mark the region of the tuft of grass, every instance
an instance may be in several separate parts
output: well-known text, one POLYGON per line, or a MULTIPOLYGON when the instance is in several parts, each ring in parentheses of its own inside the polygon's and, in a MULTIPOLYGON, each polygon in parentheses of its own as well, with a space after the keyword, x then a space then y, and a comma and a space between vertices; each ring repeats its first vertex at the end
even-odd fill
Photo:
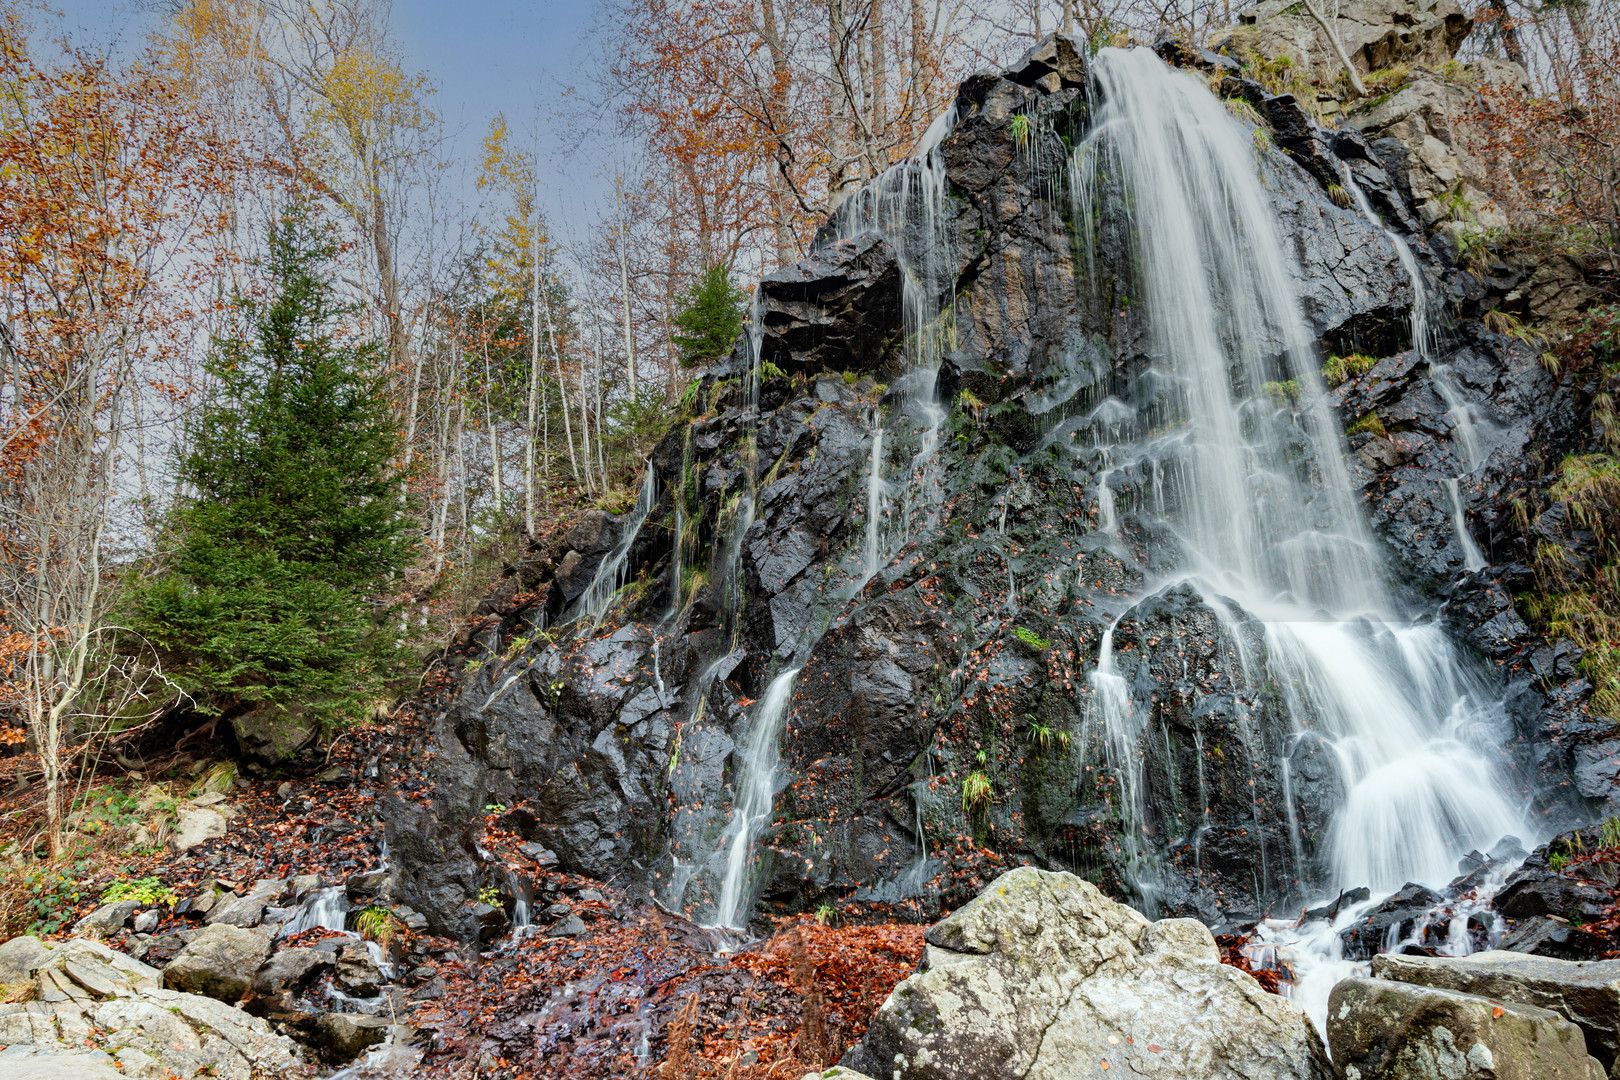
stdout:
POLYGON ((1362 81, 1368 92, 1368 97, 1391 94, 1409 81, 1410 74, 1409 69, 1404 65, 1393 65, 1365 75, 1362 81))
POLYGON ((1615 849, 1620 848, 1620 817, 1611 816, 1602 821, 1599 847, 1605 849, 1615 849))
POLYGON ((1257 110, 1245 99, 1237 97, 1223 99, 1223 104, 1229 113, 1235 118, 1248 123, 1257 127, 1261 125, 1262 120, 1257 110))
POLYGON ((1338 184, 1329 184, 1328 193, 1332 202, 1341 209, 1350 209, 1354 204, 1353 196, 1346 188, 1338 184))
POLYGON ((981 419, 987 407, 985 402, 970 390, 964 389, 958 394, 957 401, 958 407, 971 414, 975 421, 981 419))
POLYGON ((397 933, 397 923, 392 914, 385 908, 373 904, 353 915, 353 928, 364 938, 386 945, 397 933))
POLYGON ((1340 385, 1353 375, 1358 376, 1370 371, 1378 362, 1378 358, 1358 353, 1353 353, 1346 356, 1331 355, 1321 369, 1325 381, 1330 388, 1340 385))
POLYGON ((962 795, 962 809, 970 813, 983 808, 990 802, 993 792, 993 786, 987 775, 981 770, 973 770, 963 782, 962 795))
POLYGON ((1556 873, 1561 873, 1567 865, 1569 861, 1569 855, 1561 853, 1554 853, 1549 856, 1549 867, 1556 873))
POLYGON ((784 377, 786 373, 784 369, 770 361, 763 361, 760 366, 760 372, 762 380, 766 380, 784 377))
POLYGON ((814 914, 815 921, 824 926, 829 924, 837 918, 837 911, 831 904, 823 903, 817 909, 814 914))
POLYGON ((1365 414, 1352 423, 1346 430, 1346 434, 1351 436, 1363 433, 1369 433, 1381 438, 1388 438, 1388 433, 1377 414, 1376 409, 1365 414))
POLYGON ((1027 114, 1019 113, 1013 115, 1009 123, 1009 129, 1013 137, 1016 146, 1020 149, 1026 148, 1030 140, 1031 126, 1030 118, 1027 114))

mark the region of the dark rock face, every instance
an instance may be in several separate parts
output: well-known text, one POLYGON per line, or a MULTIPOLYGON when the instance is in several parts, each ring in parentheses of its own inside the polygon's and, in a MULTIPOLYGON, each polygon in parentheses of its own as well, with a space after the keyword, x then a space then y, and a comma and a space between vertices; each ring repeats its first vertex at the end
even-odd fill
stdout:
MULTIPOLYGON (((811 256, 760 284, 760 358, 783 374, 756 378, 746 335, 731 358, 704 375, 691 416, 662 439, 651 457, 662 498, 628 545, 627 590, 600 628, 560 624, 630 520, 593 516, 538 547, 493 593, 457 659, 466 666, 425 757, 438 791, 434 806, 389 802, 394 897, 426 915, 435 931, 475 939, 479 888, 521 889, 479 855, 475 839, 487 807, 571 872, 632 881, 700 920, 709 914, 726 873, 725 842, 760 701, 781 673, 798 668, 780 734, 781 771, 746 888, 768 913, 798 912, 853 893, 931 913, 973 897, 990 867, 1024 862, 1074 872, 1158 912, 1235 924, 1311 898, 1324 886, 1330 819, 1346 794, 1332 748, 1289 716, 1264 625, 1234 603, 1175 580, 1140 600, 1143 584, 1176 570, 1176 541, 1144 511, 1163 479, 1152 460, 1111 462, 1095 436, 1120 400, 1145 408, 1167 392, 1152 363, 1140 305, 1119 302, 1134 288, 1129 222, 1113 213, 1096 223, 1094 260, 1078 259, 1068 191, 1068 151, 1087 129, 1082 50, 1061 37, 1042 44, 1006 76, 976 75, 960 89, 954 128, 929 158, 896 166, 918 182, 942 169, 946 199, 932 223, 840 241, 829 225, 811 256), (1146 714, 1134 739, 1140 819, 1127 830, 1094 678, 1108 628, 1112 664, 1146 714), (920 406, 902 330, 928 303, 901 303, 903 275, 933 283, 950 310, 933 324, 939 418, 920 406), (944 282, 916 269, 925 240, 942 255, 944 282), (888 491, 869 521, 874 468, 888 491)), ((1514 492, 1579 439, 1580 392, 1546 373, 1527 350, 1472 320, 1489 289, 1428 244, 1379 144, 1314 127, 1294 102, 1258 97, 1278 149, 1257 150, 1258 166, 1295 265, 1294 290, 1322 353, 1373 350, 1377 365, 1329 392, 1344 424, 1376 412, 1385 433, 1349 437, 1347 466, 1402 602, 1425 618, 1440 606, 1451 636, 1488 661, 1516 725, 1503 757, 1524 793, 1566 790, 1578 762, 1592 791, 1612 783, 1606 726, 1586 720, 1576 657, 1535 637, 1513 606, 1525 541, 1509 527, 1514 492), (1328 191, 1349 176, 1410 243, 1432 286, 1461 318, 1442 346, 1443 373, 1478 419, 1479 459, 1469 473, 1436 374, 1408 348, 1412 286, 1389 236, 1328 191), (1464 473, 1465 521, 1492 565, 1471 574, 1453 526, 1447 481, 1464 473)), ((1352 944, 1370 954, 1423 898, 1411 896, 1352 944)), ((1259 91, 1229 78, 1238 97, 1259 91)))
POLYGON ((851 370, 874 371, 893 357, 901 322, 900 271, 893 247, 881 235, 863 234, 852 239, 832 243, 801 262, 769 274, 760 282, 759 297, 763 335, 760 359, 789 371, 851 370))

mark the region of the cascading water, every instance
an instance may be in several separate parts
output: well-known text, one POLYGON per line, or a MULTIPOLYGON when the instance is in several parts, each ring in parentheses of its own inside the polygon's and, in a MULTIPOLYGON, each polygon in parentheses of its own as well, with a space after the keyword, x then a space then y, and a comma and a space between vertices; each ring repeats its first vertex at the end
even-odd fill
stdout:
MULTIPOLYGON (((1332 748, 1346 795, 1333 815, 1325 871, 1329 883, 1391 892, 1409 880, 1444 885, 1461 853, 1527 827, 1484 749, 1507 725, 1499 703, 1435 625, 1407 620, 1392 607, 1380 558, 1360 519, 1342 458, 1342 438, 1326 398, 1248 133, 1192 76, 1170 70, 1148 50, 1105 50, 1093 62, 1093 129, 1072 157, 1071 187, 1075 222, 1119 222, 1134 240, 1134 293, 1140 295, 1156 390, 1128 422, 1110 427, 1128 441, 1108 447, 1108 459, 1164 478, 1162 494, 1134 510, 1144 516, 1154 502, 1180 548, 1180 568, 1149 583, 1139 599, 1186 580, 1216 609, 1229 600, 1262 621, 1266 654, 1250 680, 1277 689, 1294 730, 1313 732, 1332 748), (1266 386, 1297 386, 1297 406, 1279 405, 1266 386)), ((1106 674, 1093 685, 1104 717, 1129 715, 1106 674)), ((1109 770, 1127 777, 1134 747, 1105 739, 1109 770)), ((1117 809, 1125 830, 1135 835, 1146 823, 1128 790, 1117 809)))
POLYGON ((757 709, 742 756, 742 779, 731 821, 721 844, 728 853, 726 870, 712 925, 744 930, 747 916, 745 905, 749 891, 748 871, 753 862, 753 847, 770 818, 774 801, 781 730, 791 701, 792 686, 799 669, 791 668, 777 675, 768 688, 757 709))
POLYGON ((870 472, 869 476, 864 553, 861 582, 862 586, 881 570, 882 549, 880 531, 884 485, 882 477, 883 427, 875 426, 873 430, 870 472))
MULTIPOLYGON (((918 448, 902 487, 905 540, 937 527, 942 488, 937 459, 940 428, 947 414, 937 397, 937 371, 952 334, 950 300, 954 288, 955 271, 945 165, 939 146, 955 126, 954 106, 932 123, 908 159, 890 168, 843 203, 830 222, 830 239, 835 242, 872 231, 883 235, 896 250, 901 269, 905 336, 904 406, 918 429, 918 448)), ((679 906, 692 879, 723 854, 726 866, 709 926, 739 929, 746 925, 761 833, 769 821, 776 788, 780 738, 799 665, 776 674, 751 717, 747 743, 739 757, 738 783, 731 820, 707 863, 676 863, 670 896, 679 906)), ((859 569, 842 595, 852 597, 882 570, 888 551, 882 533, 883 506, 889 489, 883 478, 884 426, 874 424, 867 498, 867 519, 859 569)), ((732 587, 740 591, 737 573, 743 536, 752 525, 756 507, 751 466, 749 490, 733 509, 733 523, 719 565, 723 598, 732 587)), ((750 414, 757 417, 759 355, 763 330, 757 293, 747 334, 754 361, 750 387, 750 414)), ((788 653, 801 667, 829 624, 813 619, 788 653)), ((918 862, 926 865, 926 840, 918 862)), ((751 437, 744 453, 753 453, 751 437)))
POLYGON ((621 589, 625 585, 631 550, 646 520, 659 501, 656 471, 648 461, 644 481, 637 502, 618 542, 604 559, 579 602, 578 617, 581 624, 593 628, 600 624, 621 589))
MULTIPOLYGON (((1410 317, 1413 348, 1429 370, 1433 384, 1445 403, 1454 427, 1455 441, 1466 474, 1473 471, 1481 459, 1478 433, 1472 407, 1451 382, 1449 367, 1437 361, 1431 312, 1432 302, 1425 278, 1408 243, 1379 218, 1347 166, 1344 171, 1345 183, 1363 216, 1381 228, 1394 246, 1414 292, 1410 317)), ((1463 553, 1466 570, 1472 572, 1482 569, 1487 562, 1467 527, 1459 476, 1447 480, 1445 484, 1454 534, 1463 553)))
POLYGON ((830 223, 833 239, 842 241, 869 231, 879 233, 894 247, 901 268, 906 370, 900 382, 907 410, 920 433, 901 515, 906 539, 916 539, 936 526, 942 486, 937 459, 939 433, 947 412, 938 398, 937 379, 941 360, 954 339, 953 304, 956 271, 946 161, 939 148, 956 126, 955 104, 932 122, 907 159, 891 167, 841 204, 830 223))
MULTIPOLYGON (((1298 995, 1315 1015, 1325 1008, 1325 986, 1345 972, 1337 931, 1409 880, 1440 887, 1456 876, 1459 854, 1532 832, 1491 758, 1511 726, 1488 678, 1454 648, 1436 622, 1395 610, 1381 560, 1360 519, 1343 462, 1342 437, 1326 399, 1248 132, 1191 76, 1170 70, 1149 51, 1104 49, 1093 62, 1093 129, 1072 155, 1070 188, 1084 274, 1096 285, 1103 257, 1096 240, 1110 226, 1134 238, 1132 302, 1143 321, 1151 363, 1132 405, 1093 410, 1111 420, 1073 425, 1075 435, 1091 432, 1103 544, 1118 552, 1111 535, 1124 517, 1111 486, 1116 475, 1150 476, 1128 512, 1161 525, 1180 551, 1174 570, 1159 569, 1113 618, 1180 581, 1190 583, 1221 620, 1242 698, 1279 710, 1296 743, 1309 737, 1328 747, 1342 787, 1314 884, 1325 893, 1366 885, 1374 898, 1327 923, 1263 927, 1259 938, 1295 952, 1298 995), (1253 648, 1237 624, 1252 615, 1262 629, 1253 648)), ((1121 828, 1127 836, 1133 885, 1151 908, 1153 879, 1136 847, 1154 810, 1136 796, 1139 747, 1129 685, 1116 671, 1111 627, 1090 684, 1121 828)), ((1420 274, 1400 238, 1392 236, 1417 290, 1412 332, 1420 350, 1428 349, 1429 321, 1420 274)), ((1283 784, 1296 879, 1307 882, 1287 759, 1275 762, 1283 784)), ((1187 832, 1195 853, 1210 823, 1203 818, 1170 824, 1187 832)), ((1457 426, 1465 457, 1473 452, 1468 413, 1461 409, 1457 426)), ((1201 740, 1198 784, 1204 788, 1201 740)))

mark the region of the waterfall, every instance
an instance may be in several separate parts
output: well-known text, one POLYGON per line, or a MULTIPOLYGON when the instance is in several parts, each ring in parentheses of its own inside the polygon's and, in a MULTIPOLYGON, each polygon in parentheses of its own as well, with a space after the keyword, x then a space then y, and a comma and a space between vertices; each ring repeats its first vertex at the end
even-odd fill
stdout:
POLYGON ((745 929, 750 886, 749 869, 753 862, 755 842, 769 822, 773 807, 781 730, 791 701, 792 686, 799 669, 792 668, 778 674, 770 684, 755 713, 741 758, 741 774, 732 819, 721 844, 727 852, 726 870, 712 925, 737 929, 745 929))
MULTIPOLYGON (((1435 342, 1430 314, 1432 303, 1423 273, 1405 239, 1385 224, 1373 209, 1347 166, 1344 170, 1345 182, 1363 216, 1381 228, 1394 246, 1414 292, 1410 316, 1413 347, 1420 359, 1427 364, 1433 385, 1445 403, 1455 431, 1455 442, 1466 474, 1473 471, 1481 459, 1478 435, 1472 409, 1451 381, 1449 366, 1435 360, 1435 342)), ((1446 480, 1447 497, 1452 511, 1451 522, 1468 571, 1473 572, 1483 568, 1486 560, 1467 528, 1464 503, 1460 489, 1460 476, 1446 480)))
MULTIPOLYGON (((1232 602, 1261 621, 1266 649, 1251 671, 1233 672, 1250 700, 1271 692, 1296 733, 1314 732, 1331 748, 1345 795, 1331 814, 1324 884, 1391 892, 1410 880, 1441 886, 1454 875, 1456 856, 1472 847, 1489 848, 1505 833, 1530 831, 1491 759, 1511 725, 1489 683, 1434 625, 1395 609, 1379 553, 1361 519, 1344 463, 1343 435, 1326 399, 1273 209, 1258 174, 1254 140, 1195 77, 1168 68, 1148 50, 1103 49, 1094 60, 1092 128, 1071 157, 1070 191, 1082 249, 1113 226, 1134 239, 1131 303, 1143 320, 1151 370, 1140 382, 1133 417, 1109 426, 1108 461, 1152 475, 1157 490, 1132 512, 1161 517, 1181 565, 1151 578, 1131 604, 1188 581, 1214 610, 1232 602), (1296 387, 1287 405, 1267 385, 1296 387)), ((1128 781, 1137 747, 1131 716, 1151 711, 1114 672, 1110 635, 1090 684, 1110 769, 1128 781)), ((1121 826, 1137 843, 1150 814, 1125 784, 1121 826)), ((1079 264, 1097 267, 1102 254, 1083 249, 1079 264)))
MULTIPOLYGON (((841 205, 829 222, 823 243, 848 239, 866 232, 878 232, 894 247, 901 269, 906 371, 900 382, 906 411, 919 432, 918 449, 901 486, 903 538, 889 537, 891 548, 936 527, 944 499, 938 461, 939 432, 947 414, 937 395, 937 371, 954 338, 950 301, 955 287, 953 224, 944 157, 938 150, 955 126, 954 106, 932 122, 910 155, 864 186, 841 205)), ((678 907, 690 883, 706 866, 724 856, 725 870, 710 926, 745 928, 751 901, 750 867, 755 863, 757 841, 768 824, 778 779, 779 740, 790 703, 793 680, 829 624, 814 619, 787 653, 797 665, 777 675, 754 710, 739 761, 739 780, 731 819, 708 863, 676 863, 671 898, 678 907)), ((745 450, 749 490, 738 497, 718 566, 723 605, 731 622, 734 649, 741 593, 738 571, 743 540, 757 513, 754 473, 752 427, 757 421, 760 348, 763 330, 757 290, 746 335, 753 359, 745 450)), ((840 598, 851 598, 881 569, 886 548, 881 528, 884 498, 889 489, 882 474, 886 428, 874 423, 861 575, 840 598)), ((707 694, 700 692, 697 714, 701 714, 707 694)))
POLYGON ((665 622, 672 622, 681 613, 683 598, 683 564, 685 541, 685 524, 684 517, 686 505, 688 475, 691 469, 692 437, 692 427, 688 424, 685 429, 681 473, 677 480, 674 495, 674 528, 671 560, 670 603, 664 618, 665 622))
POLYGON ((577 619, 583 624, 588 622, 591 629, 597 626, 610 608, 620 589, 626 584, 630 553, 644 523, 658 502, 658 489, 655 469, 648 460, 644 480, 639 497, 619 541, 604 559, 579 602, 577 619))
POLYGON ((908 541, 937 527, 942 485, 936 453, 947 410, 938 399, 937 378, 942 358, 954 343, 955 250, 946 161, 939 148, 953 130, 957 119, 954 104, 932 122, 907 159, 889 168, 840 205, 829 225, 833 240, 845 240, 869 231, 879 233, 894 247, 901 270, 906 372, 896 385, 904 390, 905 407, 920 433, 901 517, 908 541))
POLYGON ((1103 634, 1096 666, 1090 674, 1089 681, 1093 691, 1092 706, 1094 722, 1099 724, 1108 765, 1116 780, 1120 815, 1125 825, 1122 837, 1128 854, 1127 870, 1145 908, 1152 911, 1156 891, 1153 868, 1143 852, 1141 824, 1146 818, 1143 796, 1142 760, 1136 748, 1147 709, 1137 709, 1132 702, 1126 680, 1117 670, 1113 645, 1115 627, 1111 625, 1103 634))

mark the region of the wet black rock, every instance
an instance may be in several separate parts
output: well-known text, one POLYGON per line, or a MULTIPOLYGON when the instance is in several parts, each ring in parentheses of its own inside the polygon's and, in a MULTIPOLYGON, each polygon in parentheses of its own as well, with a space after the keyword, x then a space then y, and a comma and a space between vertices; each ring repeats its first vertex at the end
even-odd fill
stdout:
POLYGON ((1305 919, 1332 921, 1336 919, 1343 909, 1370 900, 1370 890, 1366 887, 1359 887, 1342 891, 1335 900, 1326 905, 1307 910, 1304 914, 1305 919))
MULTIPOLYGON (((628 588, 600 627, 563 622, 629 520, 595 513, 528 553, 499 585, 452 659, 465 668, 422 749, 436 795, 431 807, 389 799, 390 900, 422 912, 434 932, 476 940, 475 900, 500 878, 477 848, 487 806, 515 807, 500 819, 544 865, 627 884, 700 918, 710 913, 727 864, 723 844, 759 703, 781 672, 801 667, 783 723, 777 798, 749 884, 768 915, 805 911, 861 890, 930 912, 966 901, 995 861, 1071 870, 1159 912, 1233 924, 1300 907, 1334 884, 1326 855, 1347 787, 1336 751, 1285 700, 1290 682, 1267 626, 1238 603, 1187 582, 1178 539, 1150 509, 1180 496, 1162 444, 1116 454, 1108 433, 1129 417, 1175 414, 1175 395, 1145 324, 1129 214, 1104 212, 1081 244, 1067 165, 1089 122, 1082 48, 1061 37, 1043 42, 1008 73, 974 75, 958 92, 955 126, 926 160, 904 162, 890 178, 917 212, 888 238, 824 227, 809 258, 761 282, 762 362, 757 400, 748 338, 700 378, 690 418, 665 434, 651 455, 661 497, 627 550, 628 588), (1106 633, 1115 672, 1143 711, 1128 755, 1141 766, 1128 835, 1118 773, 1107 758, 1094 678, 1106 633), (956 298, 940 333, 937 415, 912 403, 914 375, 901 372, 903 273, 919 318, 956 298), (933 240, 940 265, 900 265, 933 240), (875 471, 888 494, 867 521, 875 471), (881 558, 867 573, 868 535, 881 558), (921 192, 943 192, 922 214, 921 192)), ((1461 649, 1485 660, 1479 695, 1508 702, 1499 737, 1515 795, 1552 815, 1615 788, 1620 737, 1588 716, 1574 651, 1536 636, 1512 601, 1529 577, 1510 507, 1529 481, 1583 438, 1582 393, 1548 373, 1529 350, 1473 321, 1488 289, 1421 233, 1386 144, 1316 127, 1299 104, 1232 77, 1227 91, 1251 99, 1275 147, 1256 139, 1256 157, 1316 353, 1371 352, 1377 363, 1329 391, 1340 424, 1380 418, 1348 441, 1350 478, 1388 568, 1397 607, 1440 620, 1461 649), (1332 189, 1351 180, 1409 244, 1431 287, 1465 314, 1428 363, 1409 347, 1413 287, 1393 239, 1332 189), (1472 472, 1436 370, 1474 404, 1479 455, 1472 472), (1470 573, 1474 553, 1454 528, 1450 481, 1457 477, 1464 526, 1493 565, 1470 573)), ((1346 938, 1356 956, 1406 934, 1438 896, 1406 891, 1346 938)), ((1285 381, 1270 398, 1292 470, 1316 471, 1302 410, 1285 381)), ((1245 342, 1283 366, 1289 341, 1245 342)), ((1574 545, 1565 523, 1548 520, 1544 531, 1574 545)), ((1478 886, 1473 863, 1458 888, 1478 886)))
POLYGON ((1615 902, 1615 865, 1607 862, 1570 861, 1577 856, 1596 851, 1603 845, 1601 829, 1589 828, 1565 833, 1536 848, 1506 880, 1493 899, 1493 905, 1502 915, 1515 920, 1549 916, 1576 922, 1588 922, 1604 917, 1615 902))
POLYGON ((1419 884, 1408 883, 1366 915, 1359 923, 1340 932, 1344 959, 1366 960, 1393 947, 1419 927, 1444 900, 1441 895, 1419 884))
POLYGON ((828 244, 797 264, 777 270, 761 280, 759 288, 760 317, 763 330, 760 359, 787 371, 878 371, 894 358, 901 326, 900 284, 901 273, 893 247, 879 234, 867 233, 828 244))
POLYGON ((1500 950, 1570 961, 1590 961, 1603 959, 1612 949, 1608 940, 1597 934, 1571 924, 1568 920, 1550 916, 1533 916, 1518 922, 1495 947, 1500 950))

